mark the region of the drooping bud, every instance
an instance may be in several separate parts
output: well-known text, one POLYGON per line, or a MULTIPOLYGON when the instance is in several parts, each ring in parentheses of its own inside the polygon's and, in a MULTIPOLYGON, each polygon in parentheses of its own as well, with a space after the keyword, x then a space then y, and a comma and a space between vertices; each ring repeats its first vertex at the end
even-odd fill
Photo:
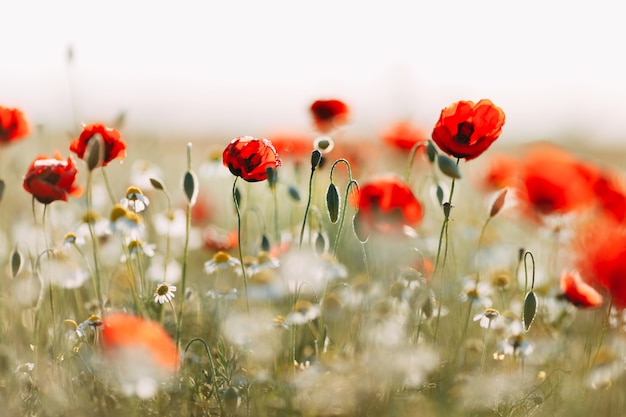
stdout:
POLYGON ((461 174, 457 164, 453 159, 445 155, 438 155, 437 158, 439 168, 442 173, 451 178, 457 179, 461 179, 461 174))
POLYGON ((16 245, 11 255, 11 274, 14 279, 17 276, 21 269, 23 264, 23 258, 16 245))
POLYGON ((333 224, 337 222, 338 218, 339 211, 340 205, 340 199, 338 191, 334 183, 330 183, 326 193, 326 203, 329 216, 330 220, 333 224))
POLYGON ((494 201, 491 207, 490 213, 490 217, 493 217, 499 213, 502 209, 504 205, 506 197, 508 190, 508 188, 504 188, 498 195, 494 201))
POLYGON ((527 295, 524 301, 523 314, 524 327, 526 331, 528 331, 535 317, 537 309, 537 300, 533 290, 531 290, 527 295))

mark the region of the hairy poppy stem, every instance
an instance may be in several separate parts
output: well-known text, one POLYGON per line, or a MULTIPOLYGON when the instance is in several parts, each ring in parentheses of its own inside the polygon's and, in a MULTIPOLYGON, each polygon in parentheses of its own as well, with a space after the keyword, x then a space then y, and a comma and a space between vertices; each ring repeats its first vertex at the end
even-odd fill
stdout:
MULTIPOLYGON (((179 347, 182 327, 184 299, 185 299, 186 283, 188 264, 189 238, 191 227, 192 208, 194 203, 194 198, 188 198, 186 214, 185 239, 183 251, 183 260, 181 274, 181 284, 183 296, 180 302, 179 310, 177 319, 176 340, 175 340, 177 348, 179 347)), ((191 172, 191 144, 189 143, 187 147, 187 173, 191 172)))
POLYGON ((312 190, 313 182, 315 171, 317 166, 313 165, 311 169, 308 188, 308 196, 302 225, 299 240, 299 244, 298 248, 301 250, 303 239, 305 228, 312 199, 312 190))
POLYGON ((593 359, 589 364, 590 369, 596 362, 600 353, 609 323, 612 308, 613 304, 613 299, 612 295, 609 299, 609 304, 607 307, 607 312, 603 324, 598 345, 595 352, 593 359))
POLYGON ((95 220, 92 215, 92 170, 89 170, 87 174, 86 195, 87 222, 92 244, 92 250, 94 266, 94 273, 93 277, 94 291, 99 304, 100 311, 104 312, 104 305, 102 296, 99 263, 99 249, 97 237, 95 233, 94 226, 95 220))
POLYGON ((212 378, 212 382, 215 386, 213 391, 216 399, 218 403, 221 413, 220 415, 225 415, 224 408, 221 395, 217 385, 217 372, 214 360, 209 348, 208 344, 205 339, 199 337, 195 337, 190 340, 186 345, 184 351, 183 356, 186 356, 187 351, 194 342, 200 342, 204 347, 210 362, 211 368, 212 378))
POLYGON ((334 182, 332 178, 335 166, 340 162, 345 164, 347 168, 348 176, 349 181, 346 187, 341 215, 339 219, 339 224, 333 248, 333 256, 336 256, 337 251, 340 240, 342 233, 346 213, 349 194, 353 186, 357 186, 356 187, 358 191, 358 182, 352 178, 351 167, 349 163, 346 159, 342 158, 334 162, 330 170, 330 183, 334 182))
MULTIPOLYGON (((434 278, 439 270, 441 251, 445 236, 445 245, 443 262, 441 268, 443 272, 447 258, 448 248, 448 226, 450 214, 452 206, 451 204, 455 188, 455 178, 452 179, 449 197, 447 202, 443 204, 444 218, 439 238, 437 254, 434 269, 432 275, 434 278)), ((436 342, 438 334, 440 317, 441 315, 443 289, 444 285, 440 285, 440 293, 434 332, 433 342, 436 342)), ((461 158, 457 158, 456 165, 458 166, 461 158)))
POLYGON ((241 230, 241 216, 236 186, 238 177, 236 175, 234 182, 233 181, 232 196, 236 211, 238 224, 237 225, 237 231, 238 251, 240 263, 244 285, 244 295, 246 303, 246 309, 249 316, 250 312, 248 294, 248 285, 246 272, 243 257, 242 247, 241 230))

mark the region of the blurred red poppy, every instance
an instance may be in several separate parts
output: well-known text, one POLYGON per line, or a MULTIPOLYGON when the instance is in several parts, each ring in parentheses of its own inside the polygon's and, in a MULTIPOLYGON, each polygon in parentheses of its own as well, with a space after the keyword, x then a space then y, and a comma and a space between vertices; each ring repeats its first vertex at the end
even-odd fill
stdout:
POLYGON ((412 226, 416 225, 423 219, 423 207, 414 195, 410 187, 396 176, 390 175, 375 179, 361 186, 358 193, 352 194, 352 202, 359 210, 360 227, 366 228, 366 232, 376 231, 383 232, 402 232, 405 225, 412 226))
POLYGON ((484 190, 489 191, 495 191, 516 185, 521 163, 516 157, 504 154, 500 154, 491 158, 488 165, 486 172, 482 177, 481 185, 484 190))
POLYGON ((250 182, 262 181, 267 179, 267 170, 281 166, 281 161, 278 157, 277 153, 271 142, 263 137, 259 139, 248 136, 234 138, 223 152, 223 164, 228 167, 232 174, 250 182))
POLYGON ((67 195, 78 196, 81 192, 81 188, 74 184, 77 174, 77 170, 70 156, 65 161, 57 151, 52 158, 45 155, 38 156, 31 164, 23 180, 23 186, 26 191, 30 193, 42 204, 47 204, 58 200, 67 201, 67 195))
POLYGON ((626 219, 626 188, 617 174, 607 172, 603 172, 598 178, 593 187, 595 193, 597 197, 599 206, 603 213, 607 215, 616 221, 621 222, 626 219))
POLYGON ((595 201, 594 185, 598 175, 596 168, 577 159, 568 153, 556 147, 548 145, 535 146, 525 157, 520 168, 520 184, 519 197, 533 213, 543 215, 568 213, 592 205, 595 201))
POLYGON ((424 144, 423 151, 425 151, 427 143, 427 138, 424 131, 408 122, 405 121, 399 122, 393 125, 387 130, 382 133, 381 138, 384 143, 403 151, 410 151, 416 144, 420 143, 424 144))
POLYGON ((597 307, 601 305, 603 301, 602 295, 591 286, 583 281, 578 271, 568 272, 570 271, 564 271, 561 276, 560 281, 560 286, 564 297, 570 302, 576 306, 582 308, 588 308, 597 307))
POLYGON ((463 158, 467 160, 474 159, 480 155, 500 136, 505 120, 504 112, 487 99, 483 99, 476 103, 469 101, 459 101, 442 110, 438 121, 432 133, 432 139, 442 151, 457 158, 463 158))
POLYGON ((70 151, 76 153, 79 158, 83 159, 89 143, 93 136, 97 134, 101 135, 103 141, 104 151, 102 158, 102 166, 106 166, 108 163, 117 158, 121 159, 125 158, 126 143, 121 138, 119 131, 99 123, 95 123, 84 126, 82 132, 79 137, 73 140, 70 145, 70 151))
POLYGON ((269 139, 277 152, 283 159, 289 157, 293 159, 296 164, 301 162, 303 159, 306 160, 310 159, 313 148, 313 139, 301 134, 296 133, 282 132, 283 133, 278 133, 268 136, 269 139))
POLYGON ((7 108, 0 106, 0 145, 1 145, 17 141, 26 137, 29 133, 29 126, 25 119, 23 114, 20 110, 13 108, 7 108))
POLYGON ((597 220, 584 232, 578 238, 578 247, 574 249, 578 256, 577 264, 582 277, 591 284, 597 284, 607 289, 610 293, 616 306, 620 308, 626 307, 626 261, 626 230, 614 222, 605 220, 597 220))
POLYGON ((102 334, 103 349, 105 354, 115 355, 125 350, 131 350, 143 355, 147 353, 155 367, 172 372, 176 371, 179 364, 178 350, 172 339, 162 326, 156 322, 144 319, 140 317, 125 313, 113 313, 105 316, 102 334))
POLYGON ((335 128, 347 123, 349 119, 350 110, 347 104, 340 100, 334 99, 330 99, 326 100, 318 100, 313 103, 310 108, 314 123, 318 131, 322 133, 327 133, 331 131, 335 128))

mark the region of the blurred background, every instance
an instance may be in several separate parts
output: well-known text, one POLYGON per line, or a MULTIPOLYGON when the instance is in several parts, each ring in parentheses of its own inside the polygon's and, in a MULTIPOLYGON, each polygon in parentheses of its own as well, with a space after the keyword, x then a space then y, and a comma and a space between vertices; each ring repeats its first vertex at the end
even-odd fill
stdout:
POLYGON ((431 130, 442 108, 457 100, 489 98, 508 115, 503 137, 510 141, 557 140, 618 146, 626 135, 624 108, 626 101, 626 62, 623 58, 626 33, 619 2, 509 1, 315 1, 149 1, 29 0, 6 2, 2 6, 0 73, 0 105, 22 108, 31 123, 75 131, 78 122, 110 122, 125 111, 125 130, 164 139, 215 138, 225 141, 240 135, 262 136, 277 130, 312 132, 307 106, 317 98, 338 98, 347 102, 353 110, 351 134, 373 138, 395 120, 408 118, 431 130))

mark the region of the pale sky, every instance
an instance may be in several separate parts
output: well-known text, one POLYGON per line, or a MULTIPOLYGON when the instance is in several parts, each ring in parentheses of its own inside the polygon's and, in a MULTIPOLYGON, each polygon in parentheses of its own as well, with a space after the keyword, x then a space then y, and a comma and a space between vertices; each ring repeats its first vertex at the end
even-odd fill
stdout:
POLYGON ((128 112, 128 128, 174 133, 226 131, 235 135, 261 135, 278 129, 310 130, 307 106, 317 98, 342 98, 353 107, 353 130, 374 134, 395 119, 410 117, 430 130, 442 108, 460 99, 475 100, 488 97, 508 115, 504 133, 514 139, 531 140, 556 136, 565 132, 579 138, 619 143, 626 135, 626 62, 624 58, 626 33, 620 2, 525 1, 389 1, 345 0, 224 1, 22 0, 2 4, 0 75, 0 105, 22 108, 33 123, 72 125, 69 79, 74 87, 79 122, 111 121, 121 109, 128 112), (72 45, 76 57, 68 73, 65 57, 68 45, 72 45))

